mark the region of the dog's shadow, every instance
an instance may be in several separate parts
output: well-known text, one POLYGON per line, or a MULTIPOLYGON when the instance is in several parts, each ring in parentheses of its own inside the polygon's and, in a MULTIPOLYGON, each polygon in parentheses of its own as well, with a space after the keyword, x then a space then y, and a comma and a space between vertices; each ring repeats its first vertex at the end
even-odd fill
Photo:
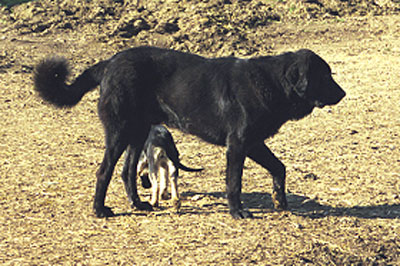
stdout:
MULTIPOLYGON (((331 216, 343 216, 370 219, 378 218, 389 219, 396 219, 400 218, 400 204, 388 204, 369 206, 339 207, 334 207, 321 204, 314 200, 304 196, 288 193, 287 196, 288 205, 289 205, 288 211, 296 215, 316 219, 331 216)), ((252 192, 254 193, 242 193, 243 206, 251 211, 255 214, 260 213, 264 213, 269 211, 273 212, 274 210, 271 195, 272 194, 266 193, 252 192)), ((229 209, 225 200, 224 203, 220 203, 220 199, 226 200, 226 195, 222 192, 201 193, 191 192, 186 192, 181 195, 187 198, 206 197, 213 198, 217 201, 208 205, 215 205, 213 206, 223 205, 224 208, 220 208, 216 211, 227 212, 229 209)), ((183 210, 183 213, 188 212, 202 213, 211 211, 207 210, 207 205, 205 205, 201 208, 194 208, 188 207, 183 210)))

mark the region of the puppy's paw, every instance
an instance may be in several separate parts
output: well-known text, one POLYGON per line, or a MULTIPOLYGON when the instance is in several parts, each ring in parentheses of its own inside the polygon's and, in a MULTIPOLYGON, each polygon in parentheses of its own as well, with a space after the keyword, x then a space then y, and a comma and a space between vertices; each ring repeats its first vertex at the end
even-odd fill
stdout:
POLYGON ((173 201, 172 199, 172 204, 176 212, 176 214, 177 212, 178 214, 181 207, 181 201, 178 199, 174 199, 173 201))
POLYGON ((246 210, 240 209, 236 209, 238 210, 231 210, 230 213, 234 219, 240 219, 253 218, 253 216, 251 212, 246 210))
POLYGON ((94 211, 95 213, 98 218, 104 218, 111 217, 115 216, 115 215, 111 209, 111 208, 104 206, 102 207, 98 207, 94 209, 94 211))

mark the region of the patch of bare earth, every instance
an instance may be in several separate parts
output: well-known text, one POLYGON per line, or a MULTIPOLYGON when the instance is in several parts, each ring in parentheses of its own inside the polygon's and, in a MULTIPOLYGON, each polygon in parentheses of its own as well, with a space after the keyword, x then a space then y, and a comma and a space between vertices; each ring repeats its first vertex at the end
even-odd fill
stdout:
MULTIPOLYGON (((140 1, 132 3, 121 1, 78 1, 37 1, 12 8, 0 10, 0 147, 0 264, 12 265, 296 265, 400 265, 400 31, 399 4, 395 1, 296 1, 140 1), (173 131, 184 164, 206 168, 200 173, 181 173, 179 184, 183 199, 182 213, 175 214, 168 202, 162 202, 161 208, 149 213, 130 209, 120 176, 121 163, 117 168, 107 194, 107 203, 118 216, 108 219, 96 219, 91 210, 95 181, 95 173, 101 161, 104 149, 102 128, 97 116, 98 91, 90 92, 75 108, 57 110, 38 99, 32 89, 32 72, 35 64, 42 58, 52 54, 61 54, 71 61, 74 74, 122 49, 143 44, 154 45, 198 53, 209 57, 231 55, 244 57, 271 54, 302 48, 310 48, 319 54, 331 65, 337 81, 347 92, 346 98, 336 106, 317 110, 304 120, 286 123, 277 135, 265 142, 287 166, 288 211, 274 211, 271 199, 271 179, 268 173, 250 160, 246 161, 243 180, 243 202, 255 215, 254 219, 232 220, 224 197, 225 149, 207 144, 192 136, 173 131)), ((142 197, 149 197, 149 192, 139 187, 142 197)))

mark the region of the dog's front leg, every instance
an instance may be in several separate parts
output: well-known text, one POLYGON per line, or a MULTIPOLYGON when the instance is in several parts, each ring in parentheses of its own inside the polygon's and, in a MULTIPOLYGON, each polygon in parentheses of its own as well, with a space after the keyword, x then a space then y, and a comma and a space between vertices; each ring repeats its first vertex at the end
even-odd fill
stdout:
POLYGON ((285 178, 286 172, 284 164, 277 158, 275 156, 264 143, 260 143, 251 147, 248 153, 248 157, 255 161, 270 172, 273 178, 273 188, 272 199, 275 209, 286 209, 288 205, 287 202, 285 192, 285 178))
POLYGON ((240 197, 241 197, 243 167, 246 153, 245 154, 244 145, 236 138, 235 137, 228 139, 227 158, 226 186, 228 202, 230 213, 234 219, 238 219, 247 218, 251 218, 252 216, 251 212, 243 210, 240 197))

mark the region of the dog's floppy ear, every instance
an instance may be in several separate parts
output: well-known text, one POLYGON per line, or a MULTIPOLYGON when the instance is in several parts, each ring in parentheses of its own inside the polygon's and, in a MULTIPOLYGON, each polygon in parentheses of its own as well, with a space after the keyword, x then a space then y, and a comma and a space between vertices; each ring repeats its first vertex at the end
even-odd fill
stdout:
POLYGON ((307 71, 308 65, 304 57, 300 56, 286 69, 283 79, 283 83, 285 90, 288 94, 292 94, 294 91, 299 97, 304 98, 308 85, 307 71))

